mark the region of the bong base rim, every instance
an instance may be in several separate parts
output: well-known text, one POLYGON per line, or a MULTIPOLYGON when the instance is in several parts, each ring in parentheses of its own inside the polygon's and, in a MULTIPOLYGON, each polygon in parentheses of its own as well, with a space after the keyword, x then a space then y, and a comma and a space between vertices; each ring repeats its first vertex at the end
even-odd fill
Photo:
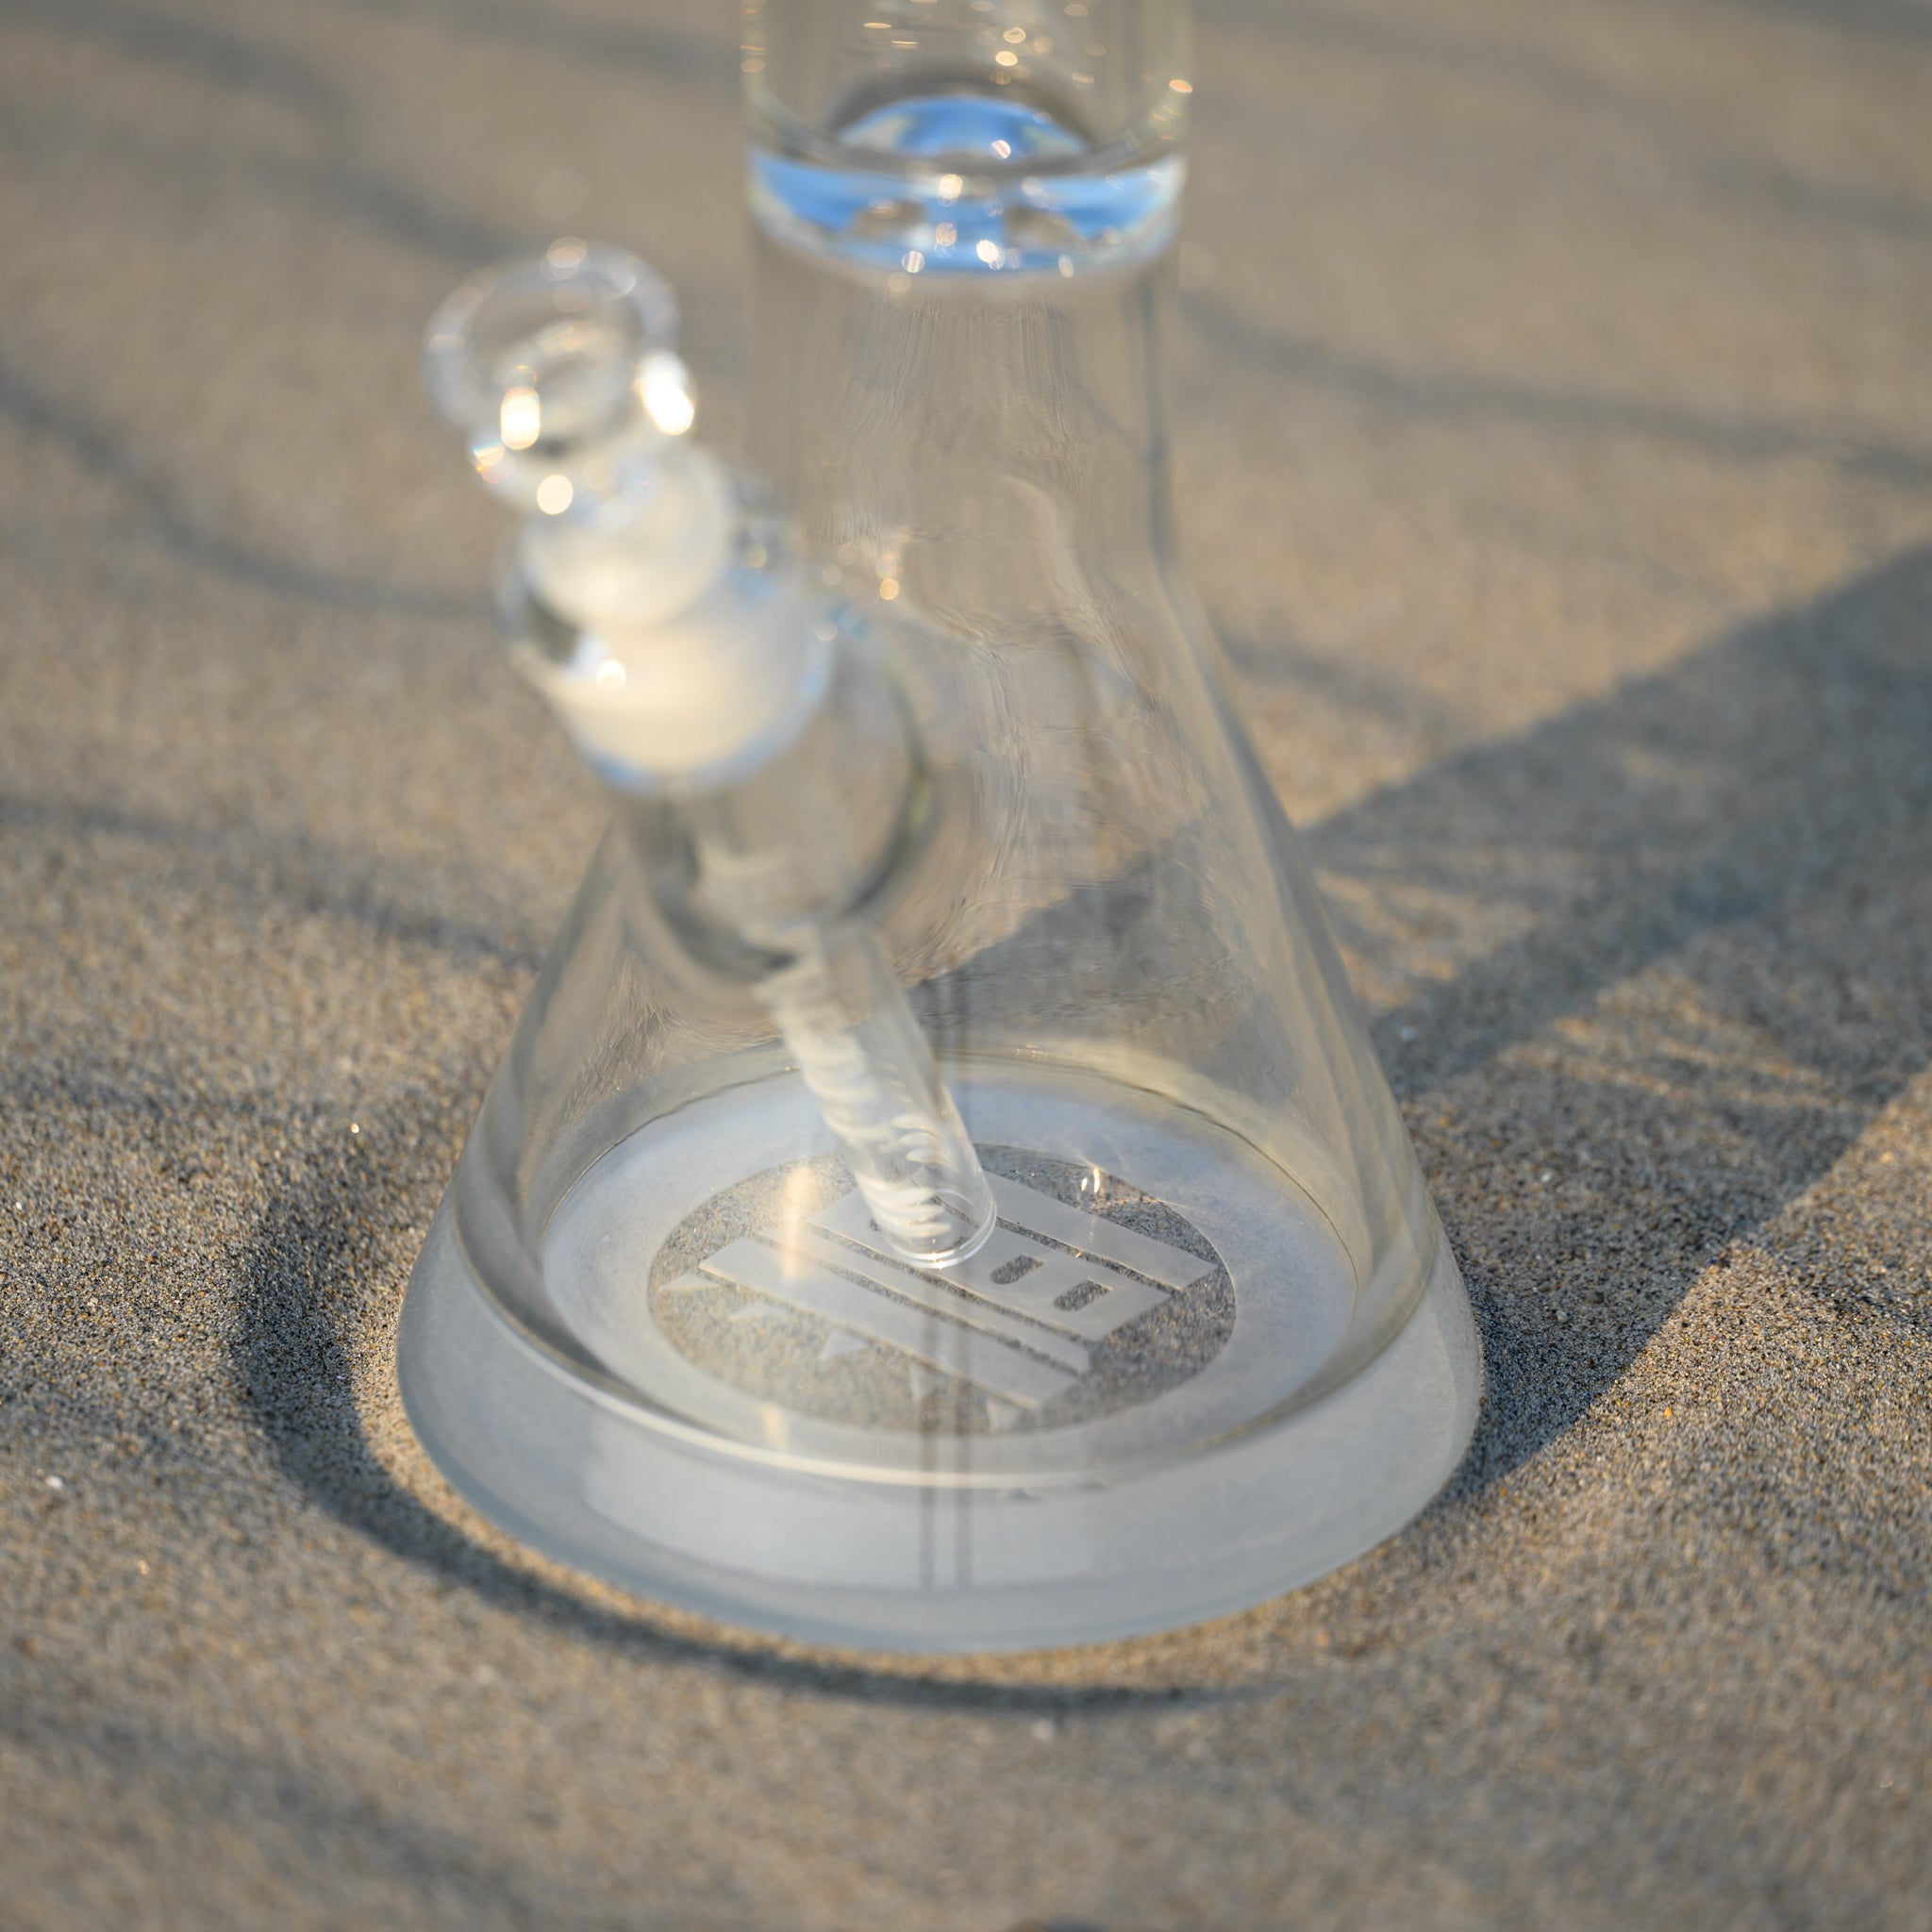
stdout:
POLYGON ((958 1495, 815 1476, 736 1458, 642 1427, 604 1391, 529 1342, 506 1322, 471 1271, 444 1200, 409 1282, 398 1341, 398 1382, 416 1437, 452 1487, 503 1530, 551 1558, 646 1597, 771 1635, 837 1647, 923 1653, 985 1653, 1045 1649, 1152 1634, 1228 1615, 1320 1578, 1395 1534, 1426 1506, 1460 1461, 1474 1429, 1482 1379, 1480 1350, 1465 1289, 1444 1244, 1415 1310, 1388 1345, 1346 1382, 1274 1426, 1129 1480, 1055 1492, 958 1495), (869 1563, 899 1552, 902 1574, 842 1585, 824 1578, 824 1550, 847 1547, 869 1563), (805 1578, 786 1552, 810 1550, 818 1577, 805 1578), (974 1574, 958 1574, 969 1515, 974 1574))

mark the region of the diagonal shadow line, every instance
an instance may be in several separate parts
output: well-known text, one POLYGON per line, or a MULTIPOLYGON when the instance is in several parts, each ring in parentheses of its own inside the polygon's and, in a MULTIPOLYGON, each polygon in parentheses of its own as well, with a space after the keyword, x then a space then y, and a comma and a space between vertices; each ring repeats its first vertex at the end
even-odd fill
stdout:
POLYGON ((1620 91, 1585 66, 1516 35, 1489 34, 1409 10, 1398 17, 1319 0, 1218 0, 1214 12, 1224 26, 1278 41, 1332 46, 1434 73, 1510 87, 1544 101, 1599 109, 1620 91))
POLYGON ((1723 0, 1723 4, 1761 15, 1783 16, 1847 36, 1887 39, 1909 44, 1932 44, 1932 9, 1917 0, 1723 0))
POLYGON ((423 909, 437 894, 424 874, 391 860, 374 861, 296 832, 269 836, 98 805, 74 805, 0 791, 0 837, 10 832, 52 833, 66 838, 103 835, 175 851, 205 876, 249 899, 267 900, 358 924, 381 939, 435 949, 458 958, 482 958, 503 966, 530 969, 541 959, 544 942, 535 935, 517 936, 522 914, 507 909, 502 922, 489 924, 423 909))
POLYGON ((1832 461, 1850 473, 1896 490, 1918 491, 1932 486, 1932 451, 1907 444, 1879 443, 1859 433, 1776 421, 1710 415, 1663 403, 1477 374, 1405 369, 1252 321, 1214 295, 1191 291, 1181 300, 1188 327, 1202 340, 1274 375, 1424 422, 1510 422, 1540 432, 1639 437, 1687 447, 1747 465, 1799 456, 1832 461))
POLYGON ((221 86, 271 98, 297 110, 332 119, 341 118, 341 98, 306 62, 279 49, 218 26, 142 7, 113 4, 112 0, 0 0, 0 24, 24 23, 32 30, 103 42, 122 55, 186 70, 221 86))
MULTIPOLYGON (((1816 603, 1749 626, 1668 670, 1635 681, 1500 744, 1475 748, 1333 816, 1307 834, 1321 872, 1384 893, 1398 886, 1457 889, 1492 904, 1513 902, 1534 920, 1526 932, 1377 1017, 1376 1042, 1404 1091, 1421 1091, 1457 1079, 1706 931, 1778 923, 1842 881, 1848 865, 1932 815, 1932 544, 1816 603)), ((1344 941, 1372 952, 1381 942, 1350 927, 1345 911, 1337 923, 1344 941)))
POLYGON ((419 256, 439 257, 464 270, 541 245, 550 238, 545 225, 505 223, 438 201, 396 175, 372 166, 358 146, 332 137, 325 154, 301 158, 282 150, 228 140, 212 148, 204 140, 167 141, 108 113, 89 114, 88 103, 64 101, 55 106, 9 102, 0 120, 0 143, 23 166, 84 125, 90 160, 98 170, 171 181, 192 205, 192 219, 204 218, 203 202, 211 191, 233 190, 269 200, 283 212, 295 201, 419 256))
MULTIPOLYGON (((1320 0, 1223 0, 1216 12, 1246 30, 1307 45, 1338 47, 1348 53, 1489 88, 1505 88, 1542 108, 1615 118, 1645 140, 1650 148, 1715 191, 1787 216, 1842 230, 1917 238, 1932 230, 1932 205, 1922 198, 1857 182, 1821 178, 1778 158, 1724 142, 1685 112, 1558 53, 1528 44, 1519 36, 1491 33, 1410 12, 1399 17, 1320 4, 1320 0)), ((1899 24, 1916 18, 1922 32, 1932 33, 1932 12, 1876 0, 1847 0, 1843 6, 1815 11, 1819 22, 1841 15, 1846 25, 1863 10, 1870 25, 1890 12, 1899 24)), ((1731 0, 1731 4, 1793 12, 1810 10, 1812 0, 1731 0)))
POLYGON ((1354 655, 1318 651, 1291 638, 1262 639, 1216 625, 1216 634, 1229 660, 1249 691, 1291 687, 1363 718, 1397 723, 1446 737, 1457 731, 1460 721, 1450 708, 1412 681, 1354 655))
POLYGON ((325 161, 298 160, 286 156, 254 153, 231 171, 259 194, 300 200, 415 254, 437 256, 465 271, 529 250, 540 251, 550 237, 540 221, 520 228, 439 205, 395 177, 339 156, 325 161))
POLYGON ((533 52, 592 66, 622 69, 707 92, 737 92, 737 66, 727 42, 685 35, 636 16, 616 24, 550 5, 516 4, 516 0, 322 0, 328 8, 433 20, 467 40, 495 39, 533 52))
POLYGON ((1885 192, 1860 183, 1820 179, 1765 157, 1701 146, 1699 171, 1704 180, 1718 192, 1751 201, 1769 211, 1818 224, 1841 233, 1858 231, 1868 235, 1921 240, 1932 234, 1932 206, 1916 197, 1885 192))
POLYGON ((145 517, 158 540, 172 553, 231 582, 346 611, 410 615, 431 619, 475 621, 488 611, 482 601, 412 585, 363 579, 313 569, 237 540, 192 519, 146 472, 133 449, 86 412, 0 364, 0 416, 26 432, 56 442, 83 466, 124 491, 145 517))
MULTIPOLYGON (((1724 638, 1681 664, 1508 741, 1451 760, 1325 822, 1312 841, 1326 873, 1387 887, 1410 882, 1512 896, 1532 920, 1528 933, 1383 1018, 1379 1030, 1397 1068, 1406 1015, 1426 1019, 1442 1042, 1402 1081, 1413 1095, 1481 1068, 1646 964, 1727 927, 1773 942, 1797 911, 1835 908, 1838 894, 1881 892, 1904 853, 1932 848, 1932 545, 1829 597, 1724 638)), ((927 1680, 679 1636, 637 1614, 602 1610, 499 1559, 392 1484, 355 1421, 322 1399, 349 1374, 348 1338, 375 1313, 357 1261, 358 1228, 408 1221, 432 1181, 339 1152, 318 1158, 272 1203, 241 1269, 242 1310, 232 1356, 237 1380, 285 1475, 356 1532, 492 1600, 607 1642, 832 1694, 950 1708, 1111 1709, 1264 1696, 1270 1689, 1048 1688, 987 1681, 927 1680)), ((1451 1515, 1585 1413, 1642 1346, 1720 1244, 1760 1224, 1840 1156, 1880 1105, 1932 1058, 1932 997, 1919 1024, 1901 1035, 1894 1014, 1866 1030, 1867 1067, 1828 1107, 1799 1101, 1732 1108, 1733 1124, 1779 1141, 1740 1187, 1713 1186, 1669 1224, 1634 1233, 1601 1265, 1667 1279, 1668 1290, 1616 1326, 1583 1324, 1554 1338, 1473 1270, 1471 1283, 1488 1350, 1490 1383, 1475 1444, 1431 1514, 1451 1515)), ((1824 1020, 1802 983, 1788 991, 1787 1029, 1797 1034, 1824 1020)), ((1631 1132, 1667 1125, 1671 1102, 1657 1101, 1631 1132)))

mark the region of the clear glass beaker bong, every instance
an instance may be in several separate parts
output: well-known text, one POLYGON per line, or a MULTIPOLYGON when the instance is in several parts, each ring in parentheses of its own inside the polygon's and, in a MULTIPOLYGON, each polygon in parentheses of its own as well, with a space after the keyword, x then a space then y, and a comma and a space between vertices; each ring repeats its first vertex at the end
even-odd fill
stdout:
POLYGON ((510 629, 619 808, 491 1093, 409 1291, 399 1363, 411 1420, 447 1474, 493 1516, 551 1553, 645 1591, 790 1634, 919 1648, 1019 1647, 1151 1629, 1236 1607, 1326 1571, 1401 1525, 1435 1491, 1467 1441, 1480 1376, 1466 1301, 1291 835, 1240 729, 1170 540, 1158 346, 1188 89, 1176 5, 787 0, 748 13, 752 194, 760 258, 753 417, 759 454, 803 531, 693 443, 667 299, 640 266, 581 245, 470 291, 430 368, 486 478, 530 511, 510 588, 510 629))

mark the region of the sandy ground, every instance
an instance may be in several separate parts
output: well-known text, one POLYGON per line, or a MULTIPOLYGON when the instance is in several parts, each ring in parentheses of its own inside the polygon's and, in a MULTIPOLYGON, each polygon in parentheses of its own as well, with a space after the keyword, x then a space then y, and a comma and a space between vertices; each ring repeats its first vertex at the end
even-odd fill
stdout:
POLYGON ((1932 11, 1920 0, 1208 1, 1177 374, 1185 529, 1271 770, 1302 824, 1479 1313, 1491 1386, 1469 1461, 1418 1524, 1318 1588, 1173 1638, 993 1665, 832 1657, 745 1640, 532 1562, 455 1503, 414 1450, 392 1393, 392 1327, 408 1264, 600 818, 596 797, 495 654, 483 612, 496 524, 416 395, 416 333, 469 265, 566 221, 645 249, 678 284, 713 429, 732 433, 743 367, 732 25, 724 0, 60 1, 0 11, 0 1926, 63 1927, 1180 1928, 1928 1925, 1932 1899, 1932 11))

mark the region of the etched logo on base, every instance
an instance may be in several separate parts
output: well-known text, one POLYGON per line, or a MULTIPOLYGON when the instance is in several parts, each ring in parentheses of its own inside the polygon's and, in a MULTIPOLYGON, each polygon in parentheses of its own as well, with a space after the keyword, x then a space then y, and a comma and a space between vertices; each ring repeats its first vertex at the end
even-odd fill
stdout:
POLYGON ((957 1431, 1056 1425, 1125 1407, 1190 1377, 1216 1354, 1232 1319, 1232 1287, 1215 1252, 1174 1208, 1093 1168, 991 1147, 984 1150, 1000 1224, 974 1257, 941 1272, 895 1257, 842 1167, 829 1158, 755 1177, 709 1202, 675 1233, 655 1274, 652 1307, 677 1347, 701 1367, 804 1413, 881 1426, 942 1426, 957 1431))

